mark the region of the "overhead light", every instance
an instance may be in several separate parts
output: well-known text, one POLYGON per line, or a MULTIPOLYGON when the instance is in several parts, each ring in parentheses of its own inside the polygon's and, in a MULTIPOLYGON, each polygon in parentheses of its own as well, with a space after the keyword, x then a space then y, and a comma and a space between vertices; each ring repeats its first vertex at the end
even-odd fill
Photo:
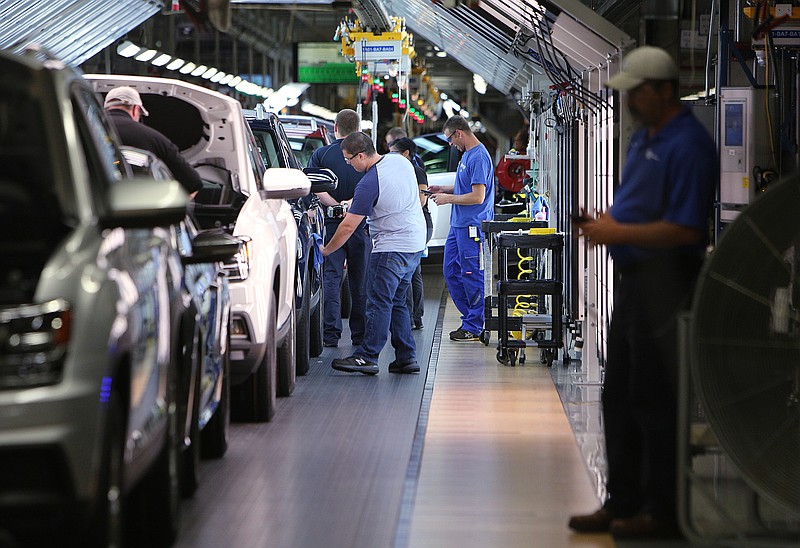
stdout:
POLYGON ((473 84, 476 91, 480 94, 485 94, 487 90, 487 83, 484 78, 479 75, 475 74, 473 76, 473 84))
POLYGON ((220 82, 222 78, 226 76, 226 74, 225 73, 220 71, 221 72, 218 72, 210 78, 211 83, 216 83, 220 82))
POLYGON ((157 54, 157 50, 153 49, 148 49, 139 54, 135 56, 135 60, 143 62, 147 62, 153 59, 157 54))
POLYGON ((448 95, 446 93, 442 93, 441 92, 440 97, 442 100, 446 100, 448 99, 448 95))
POLYGON ((206 72, 207 69, 208 71, 208 67, 204 65, 200 65, 194 69, 191 73, 191 76, 199 76, 206 72))
POLYGON ((440 58, 443 58, 447 57, 447 53, 443 51, 440 51, 436 53, 436 56, 440 58))
POLYGON ((242 80, 242 78, 238 76, 236 76, 230 81, 229 81, 227 85, 228 85, 235 88, 242 80))
POLYGON ((185 61, 179 58, 177 58, 173 60, 166 66, 166 69, 171 70, 177 70, 183 66, 184 66, 185 62, 185 61))
POLYGON ((141 47, 131 42, 132 41, 125 40, 117 46, 117 53, 121 56, 128 58, 132 57, 140 52, 141 47))
POLYGON ((201 77, 205 79, 209 79, 217 73, 219 72, 217 68, 211 67, 206 70, 206 71, 202 73, 201 77))
POLYGON ((152 64, 155 66, 162 66, 167 64, 172 58, 170 55, 163 53, 160 54, 153 59, 152 64))
POLYGON ((219 84, 224 85, 228 85, 234 78, 235 77, 231 74, 227 74, 220 79, 219 84))
POLYGON ((189 62, 179 69, 179 72, 183 74, 187 74, 193 71, 197 66, 193 62, 189 62))

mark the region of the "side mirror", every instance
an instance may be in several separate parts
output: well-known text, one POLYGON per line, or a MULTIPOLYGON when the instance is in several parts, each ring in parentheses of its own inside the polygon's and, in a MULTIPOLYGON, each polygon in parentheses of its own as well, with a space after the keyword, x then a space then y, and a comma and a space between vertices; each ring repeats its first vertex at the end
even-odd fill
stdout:
POLYGON ((265 173, 263 179, 263 190, 260 191, 262 198, 272 199, 281 198, 288 199, 299 198, 308 195, 311 189, 311 183, 308 177, 301 171, 297 169, 285 168, 269 168, 265 173))
POLYGON ((241 239, 220 231, 204 231, 197 234, 192 242, 192 255, 181 258, 184 265, 201 263, 224 262, 234 257, 239 251, 243 243, 241 239))
POLYGON ((311 182, 311 192, 329 192, 337 189, 338 183, 338 178, 334 172, 329 168, 311 167, 307 167, 302 170, 308 177, 311 182))
POLYGON ((103 228, 150 228, 178 224, 184 219, 187 209, 187 194, 177 181, 152 179, 147 177, 139 177, 119 182, 111 187, 108 200, 108 210, 101 215, 99 222, 103 228))

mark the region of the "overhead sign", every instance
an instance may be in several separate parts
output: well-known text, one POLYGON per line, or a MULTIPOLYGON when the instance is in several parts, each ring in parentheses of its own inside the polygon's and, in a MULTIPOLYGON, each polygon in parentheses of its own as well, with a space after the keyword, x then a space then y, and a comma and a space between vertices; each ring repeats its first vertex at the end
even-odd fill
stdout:
POLYGON ((355 59, 357 62, 368 61, 373 61, 390 60, 394 59, 399 60, 403 54, 403 45, 401 40, 382 40, 370 41, 363 39, 354 42, 355 54, 355 59))

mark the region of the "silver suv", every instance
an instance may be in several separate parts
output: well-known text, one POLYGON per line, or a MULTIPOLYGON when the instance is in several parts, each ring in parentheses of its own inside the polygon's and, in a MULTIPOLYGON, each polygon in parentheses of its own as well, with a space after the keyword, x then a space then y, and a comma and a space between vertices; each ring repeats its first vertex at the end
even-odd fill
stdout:
POLYGON ((90 85, 60 62, 35 51, 19 57, 0 51, 0 153, 3 169, 0 184, 0 449, 0 525, 24 544, 54 545, 86 535, 93 537, 76 544, 120 545, 122 537, 137 533, 136 545, 168 544, 176 534, 180 492, 177 468, 180 443, 177 421, 175 324, 180 307, 181 259, 170 240, 171 228, 185 217, 187 196, 176 181, 126 180, 131 173, 114 141, 106 116, 90 85))

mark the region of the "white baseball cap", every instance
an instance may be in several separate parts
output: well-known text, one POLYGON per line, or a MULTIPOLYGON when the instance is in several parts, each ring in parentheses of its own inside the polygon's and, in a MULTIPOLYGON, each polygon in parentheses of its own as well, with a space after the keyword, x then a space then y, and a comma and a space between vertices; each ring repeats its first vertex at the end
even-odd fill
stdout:
POLYGON ((605 85, 610 88, 622 91, 630 90, 642 84, 647 80, 678 80, 678 68, 669 53, 661 48, 650 46, 643 46, 635 49, 625 56, 622 62, 621 71, 608 80, 605 85))
POLYGON ((104 107, 108 108, 120 105, 133 106, 139 106, 144 116, 149 116, 149 112, 144 107, 140 96, 137 90, 128 86, 120 86, 109 91, 105 98, 104 107))

